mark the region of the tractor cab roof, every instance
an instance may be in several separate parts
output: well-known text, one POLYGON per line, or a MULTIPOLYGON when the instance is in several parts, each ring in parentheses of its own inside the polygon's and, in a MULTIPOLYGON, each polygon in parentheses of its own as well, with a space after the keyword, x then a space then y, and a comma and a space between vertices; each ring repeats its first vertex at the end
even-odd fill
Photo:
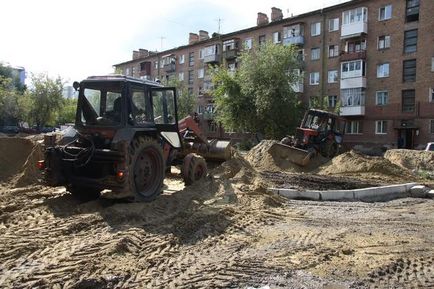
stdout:
POLYGON ((160 82, 137 78, 132 77, 118 74, 110 74, 112 75, 95 76, 91 76, 81 82, 91 82, 112 81, 121 81, 133 83, 142 84, 148 85, 154 87, 163 87, 163 86, 160 82))

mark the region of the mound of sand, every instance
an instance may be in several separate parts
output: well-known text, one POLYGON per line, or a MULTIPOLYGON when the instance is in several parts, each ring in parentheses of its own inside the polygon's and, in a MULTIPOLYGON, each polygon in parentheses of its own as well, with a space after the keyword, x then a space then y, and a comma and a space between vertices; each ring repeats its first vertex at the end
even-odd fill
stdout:
POLYGON ((434 171, 434 153, 432 152, 412 150, 402 149, 394 149, 386 151, 384 157, 392 163, 401 167, 411 170, 421 170, 434 171))
POLYGON ((0 138, 0 182, 11 182, 16 185, 20 186, 34 183, 40 176, 40 172, 36 169, 36 161, 42 158, 42 151, 41 144, 33 142, 31 140, 24 138, 10 137, 12 138, 0 138))
POLYGON ((350 151, 340 155, 336 157, 326 164, 320 167, 318 173, 327 175, 338 174, 368 173, 375 173, 392 176, 399 176, 406 172, 402 168, 390 162, 389 160, 382 157, 376 157, 360 154, 354 151, 350 151))
POLYGON ((259 144, 252 148, 246 156, 246 160, 254 167, 260 170, 271 171, 284 171, 294 173, 308 172, 312 172, 320 166, 328 161, 328 159, 323 157, 319 154, 314 158, 310 162, 307 167, 302 167, 289 161, 288 159, 282 158, 274 152, 269 151, 270 147, 278 141, 272 140, 262 140, 259 144))

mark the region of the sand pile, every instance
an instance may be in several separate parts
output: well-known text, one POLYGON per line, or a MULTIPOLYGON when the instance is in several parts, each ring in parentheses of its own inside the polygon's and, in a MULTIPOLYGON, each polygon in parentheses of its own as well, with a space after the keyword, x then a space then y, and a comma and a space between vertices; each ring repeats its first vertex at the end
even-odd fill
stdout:
POLYGON ((434 171, 434 153, 425 151, 410 150, 404 149, 394 149, 386 151, 384 157, 394 164, 407 169, 412 170, 421 170, 434 171))
POLYGON ((328 161, 328 159, 323 157, 319 154, 311 160, 307 166, 303 167, 293 163, 286 159, 281 157, 275 152, 269 152, 270 147, 278 141, 271 140, 262 140, 259 144, 252 148, 246 156, 246 160, 254 167, 259 170, 270 171, 284 171, 294 173, 308 172, 312 172, 320 166, 328 161))
POLYGON ((402 175, 406 172, 400 167, 390 162, 389 160, 382 157, 377 157, 369 156, 358 153, 354 151, 350 151, 340 155, 336 157, 326 164, 320 167, 318 173, 321 174, 331 175, 332 174, 375 173, 392 176, 398 176, 402 175))
POLYGON ((0 182, 6 182, 11 181, 17 185, 24 185, 35 182, 41 176, 35 165, 37 160, 42 159, 42 152, 41 145, 25 138, 10 137, 12 138, 0 138, 0 182))

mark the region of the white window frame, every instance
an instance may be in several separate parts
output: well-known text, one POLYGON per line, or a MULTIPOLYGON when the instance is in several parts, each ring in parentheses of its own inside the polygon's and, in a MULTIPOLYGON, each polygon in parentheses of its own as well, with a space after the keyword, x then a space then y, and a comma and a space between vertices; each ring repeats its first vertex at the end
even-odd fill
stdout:
POLYGON ((328 83, 337 83, 339 79, 339 71, 337 70, 329 70, 328 73, 328 83))
POLYGON ((180 81, 184 81, 184 72, 179 72, 178 76, 178 80, 180 81))
POLYGON ((312 48, 311 51, 311 60, 319 60, 320 58, 320 56, 321 52, 319 47, 314 47, 316 48, 312 48))
POLYGON ((349 121, 347 124, 347 128, 345 134, 355 135, 356 134, 360 134, 362 133, 360 129, 360 121, 349 121))
POLYGON ((274 44, 278 44, 281 43, 282 39, 282 36, 280 31, 277 31, 273 33, 273 42, 274 44))
POLYGON ((376 105, 379 106, 383 106, 388 104, 389 98, 389 92, 386 90, 382 90, 380 91, 376 91, 376 99, 375 97, 376 105))
POLYGON ((327 95, 328 107, 331 108, 335 108, 337 106, 338 100, 338 96, 336 95, 329 95, 328 97, 327 95))
POLYGON ((434 134, 434 119, 431 119, 430 122, 430 133, 433 134, 434 134))
POLYGON ((390 64, 388 63, 377 64, 377 78, 382 78, 389 77, 390 75, 390 64))
POLYGON ((390 4, 379 8, 378 19, 379 21, 383 21, 388 20, 392 18, 392 5, 390 4), (383 15, 382 16, 382 11, 384 11, 383 15))
POLYGON ((363 60, 353 60, 355 61, 351 61, 343 62, 341 64, 341 79, 344 79, 358 77, 362 77, 364 76, 363 72, 363 68, 365 64, 363 60))
POLYGON ((338 57, 339 55, 339 45, 329 45, 328 50, 328 56, 329 58, 338 57), (333 46, 333 49, 330 48, 333 46))
POLYGON ((243 48, 249 50, 253 48, 253 38, 249 37, 251 38, 248 38, 244 39, 244 44, 243 48))
POLYGON ((181 56, 180 54, 178 60, 179 64, 184 64, 185 62, 185 56, 183 53, 181 56))
POLYGON ((389 35, 382 35, 378 37, 377 42, 377 49, 380 50, 386 49, 390 48, 391 44, 391 36, 389 35), (384 40, 380 38, 384 37, 384 40))
POLYGON ((339 18, 332 18, 334 19, 329 19, 329 32, 339 31, 339 18))
POLYGON ((321 35, 321 22, 317 22, 315 23, 311 23, 311 36, 317 36, 321 35))
POLYGON ((431 71, 434 72, 434 57, 432 57, 431 62, 431 71))
POLYGON ((197 77, 199 79, 205 78, 204 77, 204 68, 200 68, 199 70, 198 68, 197 77))
POLYGON ((342 14, 343 22, 342 20, 342 25, 347 25, 355 23, 364 22, 366 23, 368 20, 368 9, 365 7, 359 7, 357 8, 345 11, 342 14))
POLYGON ((432 87, 429 88, 429 93, 428 98, 429 96, 429 101, 430 103, 434 103, 434 88, 432 87))
POLYGON ((387 133, 387 120, 376 120, 375 123, 375 134, 380 135, 386 135, 387 133))
POLYGON ((309 84, 312 85, 319 85, 320 81, 320 76, 319 72, 311 72, 309 78, 309 84))

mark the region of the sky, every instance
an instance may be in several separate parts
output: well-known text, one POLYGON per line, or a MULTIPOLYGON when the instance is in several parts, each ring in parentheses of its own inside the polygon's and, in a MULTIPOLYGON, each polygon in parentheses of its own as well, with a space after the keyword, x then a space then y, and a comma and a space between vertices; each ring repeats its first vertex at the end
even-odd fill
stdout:
POLYGON ((59 76, 68 83, 81 80, 91 75, 101 75, 113 72, 113 65, 132 59, 132 51, 141 48, 161 51, 187 44, 189 32, 208 31, 210 35, 214 32, 227 33, 255 26, 258 12, 266 13, 270 19, 271 7, 281 8, 285 18, 318 9, 345 2, 348 0, 305 0, 301 1, 287 0, 186 0, 181 1, 169 0, 150 1, 146 0, 36 0, 2 0, 0 6, 0 62, 16 66, 22 66, 26 69, 28 80, 31 73, 47 73, 51 77, 59 76))

